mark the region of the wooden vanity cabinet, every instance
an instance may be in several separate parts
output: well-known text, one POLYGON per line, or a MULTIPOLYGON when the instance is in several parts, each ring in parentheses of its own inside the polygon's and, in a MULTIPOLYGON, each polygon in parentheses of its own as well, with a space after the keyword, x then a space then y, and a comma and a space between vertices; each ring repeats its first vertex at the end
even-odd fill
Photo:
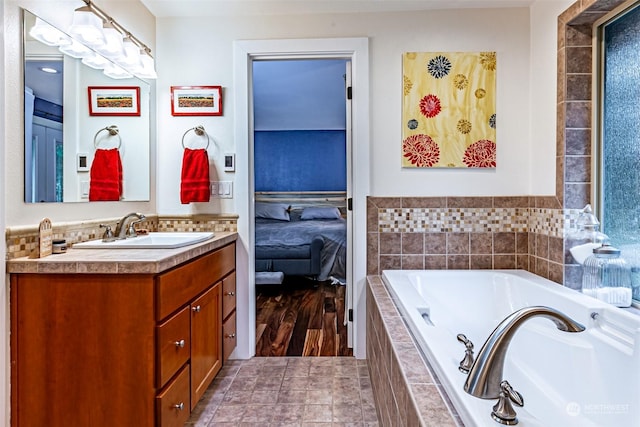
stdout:
POLYGON ((223 364, 223 284, 232 276, 235 283, 235 242, 159 274, 11 274, 11 426, 183 426, 196 404, 223 364))

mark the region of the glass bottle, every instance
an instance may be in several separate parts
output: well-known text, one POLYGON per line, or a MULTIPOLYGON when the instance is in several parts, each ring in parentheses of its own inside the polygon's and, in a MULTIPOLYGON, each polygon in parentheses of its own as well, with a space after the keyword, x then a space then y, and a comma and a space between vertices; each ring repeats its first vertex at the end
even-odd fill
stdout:
POLYGON ((623 258, 620 257, 620 250, 606 243, 598 247, 593 249, 593 254, 586 259, 583 266, 582 293, 619 307, 630 307, 632 300, 631 270, 623 258))

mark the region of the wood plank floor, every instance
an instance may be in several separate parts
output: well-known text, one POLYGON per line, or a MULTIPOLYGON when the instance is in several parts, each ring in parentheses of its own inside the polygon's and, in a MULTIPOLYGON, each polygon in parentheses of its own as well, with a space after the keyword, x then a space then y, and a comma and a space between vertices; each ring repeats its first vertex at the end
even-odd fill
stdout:
POLYGON ((330 281, 318 282, 303 277, 287 276, 282 285, 259 285, 256 290, 256 356, 352 356, 352 349, 347 347, 347 332, 344 320, 345 286, 333 285, 330 281))

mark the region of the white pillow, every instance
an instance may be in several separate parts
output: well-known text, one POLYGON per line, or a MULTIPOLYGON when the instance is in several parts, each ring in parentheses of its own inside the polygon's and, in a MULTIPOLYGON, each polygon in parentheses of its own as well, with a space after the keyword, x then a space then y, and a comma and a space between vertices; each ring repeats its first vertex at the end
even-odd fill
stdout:
POLYGON ((341 217, 339 209, 335 207, 309 207, 304 209, 301 215, 301 220, 324 219, 340 219, 341 217))
POLYGON ((268 203, 257 202, 255 205, 255 217, 258 218, 272 219, 286 221, 290 221, 290 218, 288 209, 289 209, 288 205, 279 203, 268 203))

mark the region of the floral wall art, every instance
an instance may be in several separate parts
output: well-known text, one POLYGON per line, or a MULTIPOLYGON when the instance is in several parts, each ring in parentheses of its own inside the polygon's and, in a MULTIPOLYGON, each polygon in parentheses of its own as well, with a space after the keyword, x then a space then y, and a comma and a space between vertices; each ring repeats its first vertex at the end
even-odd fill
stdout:
POLYGON ((496 168, 496 52, 436 52, 426 53, 408 52, 403 55, 403 75, 404 85, 402 117, 402 166, 409 168, 496 168))

